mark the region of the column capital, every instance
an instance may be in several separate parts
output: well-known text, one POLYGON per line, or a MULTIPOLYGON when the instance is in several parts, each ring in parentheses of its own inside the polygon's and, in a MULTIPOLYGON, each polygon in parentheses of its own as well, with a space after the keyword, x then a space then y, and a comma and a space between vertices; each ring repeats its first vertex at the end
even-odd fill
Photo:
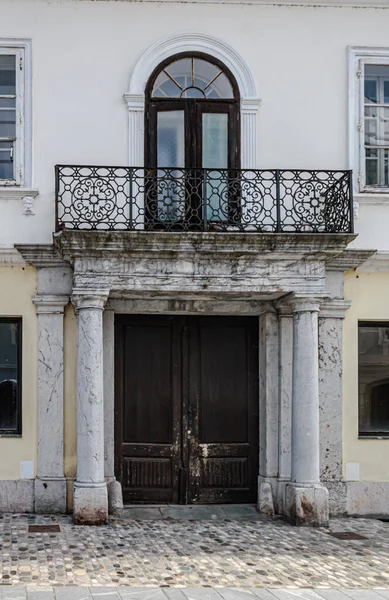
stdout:
POLYGON ((290 303, 293 314, 301 312, 315 312, 319 313, 324 300, 329 297, 324 294, 294 294, 291 298, 290 303))
POLYGON ((322 304, 320 314, 320 318, 332 318, 345 319, 345 313, 351 306, 351 302, 346 300, 338 299, 329 299, 322 304))
POLYGON ((103 311, 109 295, 109 290, 80 290, 74 289, 72 295, 71 300, 75 308, 76 312, 87 309, 98 310, 103 311))
POLYGON ((69 296, 65 295, 37 295, 32 300, 36 307, 37 314, 63 314, 65 306, 69 303, 69 296))

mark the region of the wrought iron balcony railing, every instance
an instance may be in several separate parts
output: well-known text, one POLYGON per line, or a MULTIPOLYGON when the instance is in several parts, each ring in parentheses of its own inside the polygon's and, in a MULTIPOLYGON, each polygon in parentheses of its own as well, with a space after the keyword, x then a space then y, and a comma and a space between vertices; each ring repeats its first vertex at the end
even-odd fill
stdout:
POLYGON ((56 166, 56 212, 57 229, 90 230, 205 231, 247 232, 332 233, 353 233, 352 186, 352 171, 200 169, 83 166, 56 166))

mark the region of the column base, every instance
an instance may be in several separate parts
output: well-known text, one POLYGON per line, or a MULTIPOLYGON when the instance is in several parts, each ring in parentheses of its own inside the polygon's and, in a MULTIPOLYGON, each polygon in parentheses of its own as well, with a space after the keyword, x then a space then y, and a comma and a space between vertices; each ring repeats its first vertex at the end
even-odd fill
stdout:
POLYGON ((287 518, 292 524, 297 525, 328 526, 329 520, 329 497, 327 488, 319 484, 308 487, 301 487, 297 484, 287 484, 285 491, 285 514, 287 518))
POLYGON ((123 501, 122 488, 121 483, 114 479, 107 483, 108 489, 108 503, 109 513, 117 516, 121 515, 123 508, 123 501))
POLYGON ((108 519, 108 496, 106 483, 94 486, 76 482, 74 484, 73 513, 74 523, 81 525, 101 525, 107 523, 108 519))
POLYGON ((272 516, 275 514, 274 507, 272 487, 270 483, 265 481, 259 482, 258 491, 258 509, 260 513, 268 516, 272 516))
POLYGON ((64 477, 54 478, 37 477, 34 482, 35 510, 36 513, 66 513, 66 480, 64 477))

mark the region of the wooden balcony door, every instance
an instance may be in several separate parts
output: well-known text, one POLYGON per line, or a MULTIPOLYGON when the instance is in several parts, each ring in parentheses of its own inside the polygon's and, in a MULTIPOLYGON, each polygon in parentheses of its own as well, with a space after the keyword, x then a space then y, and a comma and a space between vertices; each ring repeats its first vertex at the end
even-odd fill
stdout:
POLYGON ((116 345, 116 415, 115 447, 116 476, 122 482, 124 503, 234 503, 255 502, 258 470, 258 327, 256 318, 216 317, 127 316, 117 316, 115 325, 116 345))

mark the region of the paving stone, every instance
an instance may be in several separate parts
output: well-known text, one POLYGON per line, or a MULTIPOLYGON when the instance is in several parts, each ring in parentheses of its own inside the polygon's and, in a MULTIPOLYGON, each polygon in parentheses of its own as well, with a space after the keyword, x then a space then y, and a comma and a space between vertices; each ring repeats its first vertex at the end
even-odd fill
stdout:
POLYGON ((166 600, 166 596, 161 588, 153 589, 149 588, 137 588, 127 589, 119 588, 118 590, 121 600, 166 600))
POLYGON ((144 520, 148 520, 161 519, 162 517, 161 513, 160 508, 156 507, 126 507, 123 512, 123 516, 127 519, 144 520))
POLYGON ((190 600, 221 600, 221 597, 216 590, 207 588, 186 588, 182 590, 185 596, 190 600))
POLYGON ((261 518, 261 516, 256 509, 255 506, 239 505, 227 505, 223 507, 226 517, 230 519, 234 519, 240 520, 245 519, 256 520, 261 518))
POLYGON ((245 589, 245 590, 234 588, 218 588, 217 591, 220 596, 225 600, 256 600, 256 597, 252 590, 245 589))
POLYGON ((186 600, 186 598, 182 590, 181 589, 173 588, 163 588, 163 591, 169 600, 186 600))
POLYGON ((381 600, 381 598, 379 594, 372 590, 359 590, 345 589, 339 591, 343 592, 347 597, 354 599, 352 600, 381 600))
POLYGON ((179 520, 222 520, 226 519, 226 514, 224 511, 224 507, 214 506, 180 506, 176 507, 170 506, 165 507, 161 507, 161 513, 164 518, 167 518, 179 520))
POLYGON ((253 593, 261 600, 275 600, 275 596, 271 593, 271 591, 264 589, 252 589, 253 593))
POLYGON ((348 600, 349 597, 343 592, 339 590, 333 589, 327 589, 325 590, 321 589, 317 589, 319 590, 315 590, 317 594, 324 598, 326 600, 348 600))
POLYGON ((32 589, 28 589, 27 592, 27 599, 30 600, 55 600, 55 598, 54 591, 41 591, 32 589))
POLYGON ((26 600, 27 596, 27 591, 25 587, 13 586, 0 587, 0 600, 26 600))
POLYGON ((91 600, 91 596, 87 587, 82 587, 66 586, 68 587, 64 587, 54 588, 55 596, 56 600, 91 600))
POLYGON ((120 600, 120 596, 118 594, 116 589, 111 587, 112 588, 102 587, 94 587, 90 589, 90 593, 93 600, 120 600))

